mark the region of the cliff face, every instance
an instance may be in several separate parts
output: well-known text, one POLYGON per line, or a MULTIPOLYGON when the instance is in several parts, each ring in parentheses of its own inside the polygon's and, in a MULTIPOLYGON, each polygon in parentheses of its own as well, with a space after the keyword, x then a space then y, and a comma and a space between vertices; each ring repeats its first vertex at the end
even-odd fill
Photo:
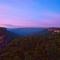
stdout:
POLYGON ((7 30, 7 28, 1 27, 0 28, 0 49, 5 47, 10 43, 13 38, 15 34, 7 30))
POLYGON ((0 27, 0 36, 1 36, 5 34, 6 34, 7 29, 3 27, 0 27))
POLYGON ((7 29, 3 27, 0 27, 0 44, 3 43, 7 35, 7 32, 6 34, 7 30, 7 29))

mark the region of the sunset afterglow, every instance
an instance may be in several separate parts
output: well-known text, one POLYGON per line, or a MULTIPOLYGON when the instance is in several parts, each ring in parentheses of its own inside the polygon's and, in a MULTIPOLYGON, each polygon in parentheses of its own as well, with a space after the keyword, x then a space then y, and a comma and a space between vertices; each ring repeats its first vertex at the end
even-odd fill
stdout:
POLYGON ((60 0, 0 0, 0 25, 5 24, 13 25, 23 27, 60 27, 60 0))

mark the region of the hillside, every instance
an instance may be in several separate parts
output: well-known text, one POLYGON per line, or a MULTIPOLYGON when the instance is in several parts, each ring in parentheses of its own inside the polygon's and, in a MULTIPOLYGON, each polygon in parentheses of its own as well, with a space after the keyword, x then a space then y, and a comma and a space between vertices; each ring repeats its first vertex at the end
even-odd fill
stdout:
MULTIPOLYGON (((9 43, 3 50, 0 54, 0 60, 60 60, 60 33, 56 34, 58 33, 55 33, 48 31, 48 34, 40 35, 40 33, 36 34, 38 35, 34 34, 29 36, 24 37, 20 37, 19 35, 19 37, 15 37, 15 38, 10 41, 12 42, 9 42, 9 43), (52 35, 52 33, 53 33, 53 34, 52 35)), ((14 35, 14 34, 13 33, 13 35, 14 35)))
MULTIPOLYGON (((7 30, 8 29, 4 27, 0 27, 0 49, 3 48, 6 46, 7 46, 8 43, 16 37, 18 36, 18 35, 14 33, 7 30)), ((2 50, 0 50, 0 51, 1 51, 2 50)))

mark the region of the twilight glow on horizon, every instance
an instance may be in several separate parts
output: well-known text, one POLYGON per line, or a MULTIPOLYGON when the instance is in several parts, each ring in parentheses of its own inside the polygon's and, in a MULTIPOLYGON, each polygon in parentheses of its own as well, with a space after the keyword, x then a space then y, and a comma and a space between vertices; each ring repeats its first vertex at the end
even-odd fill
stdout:
POLYGON ((3 25, 7 24, 8 25, 12 25, 22 27, 60 27, 60 0, 0 0, 0 27, 3 23, 3 25))

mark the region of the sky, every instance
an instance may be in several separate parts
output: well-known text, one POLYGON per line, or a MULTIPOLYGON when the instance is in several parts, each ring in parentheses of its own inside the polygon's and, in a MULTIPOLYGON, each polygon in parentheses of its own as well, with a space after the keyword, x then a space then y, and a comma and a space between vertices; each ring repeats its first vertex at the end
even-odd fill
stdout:
POLYGON ((60 27, 60 0, 0 0, 0 26, 3 25, 7 25, 5 24, 10 25, 13 26, 11 25, 22 27, 60 27))

